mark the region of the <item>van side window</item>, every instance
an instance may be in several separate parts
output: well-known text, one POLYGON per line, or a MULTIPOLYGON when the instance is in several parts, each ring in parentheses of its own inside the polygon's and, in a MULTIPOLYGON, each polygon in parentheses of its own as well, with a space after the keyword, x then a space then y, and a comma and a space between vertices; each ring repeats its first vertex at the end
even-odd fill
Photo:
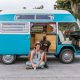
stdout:
POLYGON ((1 33, 29 33, 29 29, 28 25, 25 25, 25 23, 2 23, 1 30, 0 29, 1 33))
POLYGON ((17 17, 14 19, 19 20, 29 20, 27 19, 31 20, 29 19, 35 19, 35 15, 22 15, 20 14, 15 16, 17 17))
POLYGON ((53 20, 53 16, 51 15, 36 15, 36 19, 42 19, 53 20))

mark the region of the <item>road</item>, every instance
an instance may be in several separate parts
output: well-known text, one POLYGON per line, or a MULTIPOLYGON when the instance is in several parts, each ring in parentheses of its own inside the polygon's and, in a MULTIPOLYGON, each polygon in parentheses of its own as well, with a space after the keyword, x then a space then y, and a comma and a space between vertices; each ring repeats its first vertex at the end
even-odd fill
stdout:
POLYGON ((51 58, 53 59, 49 59, 48 63, 49 67, 48 69, 42 69, 32 70, 34 69, 27 70, 25 69, 26 65, 25 66, 26 59, 18 59, 15 64, 9 65, 5 65, 1 63, 0 64, 0 80, 80 80, 80 57, 76 57, 75 61, 73 63, 69 64, 64 64, 60 63, 58 59, 54 58, 55 59, 51 58))

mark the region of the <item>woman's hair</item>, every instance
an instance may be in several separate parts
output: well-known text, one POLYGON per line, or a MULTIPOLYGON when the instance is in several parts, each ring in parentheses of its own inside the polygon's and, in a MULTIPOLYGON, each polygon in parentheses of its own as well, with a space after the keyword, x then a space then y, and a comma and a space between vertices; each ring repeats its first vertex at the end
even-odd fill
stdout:
POLYGON ((37 45, 40 45, 40 50, 41 48, 41 43, 40 42, 36 42, 35 47, 35 49, 37 45))
POLYGON ((35 46, 39 45, 42 46, 40 45, 42 44, 38 43, 36 44, 35 45, 35 46))

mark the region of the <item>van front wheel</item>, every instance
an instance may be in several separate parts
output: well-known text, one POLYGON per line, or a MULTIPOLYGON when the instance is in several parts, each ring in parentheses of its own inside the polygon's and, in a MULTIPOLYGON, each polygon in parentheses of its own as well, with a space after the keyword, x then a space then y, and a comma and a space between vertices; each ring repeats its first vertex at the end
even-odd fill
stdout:
POLYGON ((59 56, 61 62, 66 63, 66 64, 71 63, 74 59, 74 52, 70 49, 66 49, 62 50, 59 56))
POLYGON ((16 57, 13 55, 2 55, 1 57, 1 61, 5 64, 11 64, 15 61, 16 57))

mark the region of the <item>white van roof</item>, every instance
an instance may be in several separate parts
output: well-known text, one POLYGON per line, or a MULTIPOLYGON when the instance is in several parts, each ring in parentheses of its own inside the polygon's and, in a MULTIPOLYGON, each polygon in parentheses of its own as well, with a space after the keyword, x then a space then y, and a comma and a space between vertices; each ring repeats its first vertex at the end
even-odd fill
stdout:
POLYGON ((0 14, 23 14, 27 13, 38 14, 71 14, 71 13, 65 10, 50 10, 38 9, 34 9, 30 10, 26 9, 21 9, 23 10, 4 10, 0 12, 0 14))
POLYGON ((73 15, 69 12, 65 10, 51 10, 37 9, 27 10, 29 9, 25 9, 21 10, 4 10, 1 12, 0 13, 0 21, 19 21, 23 22, 21 21, 25 22, 23 21, 28 22, 76 22, 76 20, 73 15), (29 19, 25 16, 29 16, 29 14, 32 15, 32 13, 35 17, 33 20, 33 18, 29 19), (39 18, 39 16, 43 16, 42 17, 39 18), (38 17, 37 19, 36 17, 37 15, 38 17), (43 15, 43 13, 44 14, 44 18, 43 15))

